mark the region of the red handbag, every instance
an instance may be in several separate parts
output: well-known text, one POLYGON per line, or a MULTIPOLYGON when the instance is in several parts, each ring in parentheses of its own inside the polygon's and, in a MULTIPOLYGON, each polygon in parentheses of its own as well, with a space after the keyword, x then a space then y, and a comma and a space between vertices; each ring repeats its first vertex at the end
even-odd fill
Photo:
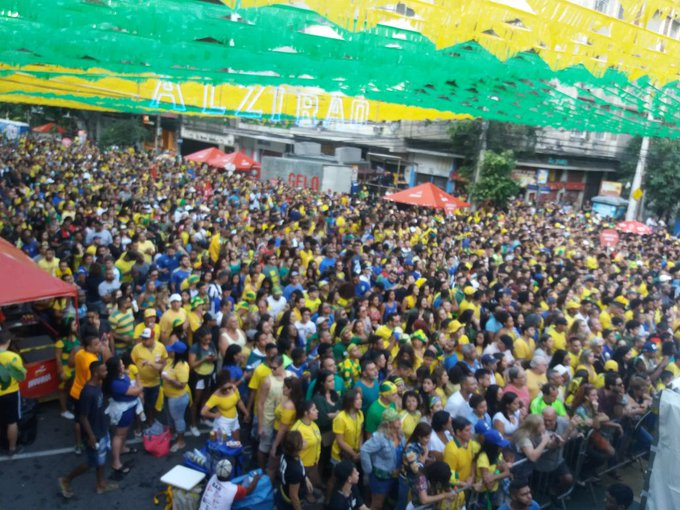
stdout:
POLYGON ((153 435, 149 435, 145 434, 143 437, 143 446, 146 451, 153 456, 158 458, 163 457, 168 455, 170 451, 170 445, 172 437, 170 430, 166 428, 161 434, 153 435))

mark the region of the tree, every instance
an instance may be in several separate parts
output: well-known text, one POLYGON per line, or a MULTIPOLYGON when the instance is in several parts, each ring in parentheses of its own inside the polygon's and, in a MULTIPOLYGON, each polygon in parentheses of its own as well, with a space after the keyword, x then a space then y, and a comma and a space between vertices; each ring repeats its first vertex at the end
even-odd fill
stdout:
POLYGON ((648 155, 644 183, 644 187, 646 198, 646 205, 656 213, 659 217, 664 218, 667 222, 678 209, 678 197, 680 197, 680 140, 654 139, 651 143, 648 155))
POLYGON ((511 177, 511 173, 515 166, 516 162, 512 151, 506 151, 499 153, 492 151, 485 151, 484 158, 480 171, 480 178, 478 183, 470 185, 470 195, 474 201, 491 203, 495 206, 500 207, 504 207, 510 199, 518 194, 520 190, 519 186, 511 177))
MULTIPOLYGON (((512 149, 515 155, 526 157, 534 155, 536 141, 536 127, 495 121, 490 121, 487 132, 487 149, 492 151, 499 152, 512 149)), ((454 121, 449 128, 449 135, 452 141, 452 147, 454 152, 463 156, 464 160, 458 171, 461 175, 471 181, 480 151, 480 138, 482 131, 482 119, 454 121)))
POLYGON ((100 141, 101 147, 107 147, 115 145, 120 147, 137 146, 143 143, 145 139, 149 136, 149 132, 142 124, 139 118, 134 117, 127 119, 120 119, 112 120, 103 131, 100 141))

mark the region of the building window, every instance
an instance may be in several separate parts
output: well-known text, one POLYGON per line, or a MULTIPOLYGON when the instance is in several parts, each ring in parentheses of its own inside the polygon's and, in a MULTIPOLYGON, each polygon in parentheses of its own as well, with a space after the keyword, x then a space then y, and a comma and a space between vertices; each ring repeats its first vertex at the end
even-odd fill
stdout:
POLYGON ((594 9, 598 11, 603 13, 608 14, 610 9, 610 0, 595 0, 594 7, 594 9))

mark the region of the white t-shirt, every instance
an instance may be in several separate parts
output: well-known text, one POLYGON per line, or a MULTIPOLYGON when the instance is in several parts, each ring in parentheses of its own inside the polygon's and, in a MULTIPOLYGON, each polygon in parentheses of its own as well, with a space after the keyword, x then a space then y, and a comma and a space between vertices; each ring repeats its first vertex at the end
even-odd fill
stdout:
POLYGON ((272 316, 276 318, 286 310, 287 300, 282 296, 277 300, 272 296, 267 297, 268 310, 272 315, 272 316))
POLYGON ((208 482, 200 503, 199 510, 230 510, 237 492, 238 486, 228 481, 223 482, 218 480, 216 475, 213 475, 208 482))
POLYGON ((306 346, 307 339, 315 333, 316 333, 316 324, 311 320, 304 324, 300 321, 296 321, 295 326, 302 341, 306 346))
POLYGON ((472 410, 467 401, 463 396, 460 391, 458 391, 449 397, 446 403, 444 410, 450 414, 452 418, 456 417, 460 417, 467 418, 472 411, 472 410))
POLYGON ((515 422, 513 423, 505 417, 505 415, 498 411, 493 417, 493 422, 497 421, 503 423, 505 431, 504 434, 506 436, 510 436, 518 429, 520 422, 520 414, 519 410, 514 414, 515 422))
MULTIPOLYGON (((443 453, 445 448, 446 444, 442 442, 437 434, 434 430, 431 432, 430 439, 428 445, 428 449, 431 451, 443 453)), ((447 431, 444 432, 448 442, 452 440, 451 434, 447 431)))

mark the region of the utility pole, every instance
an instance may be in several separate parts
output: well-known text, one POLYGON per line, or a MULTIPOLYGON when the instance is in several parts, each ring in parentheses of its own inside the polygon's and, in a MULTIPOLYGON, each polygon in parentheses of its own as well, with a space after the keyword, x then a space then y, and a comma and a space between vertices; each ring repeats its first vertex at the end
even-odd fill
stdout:
POLYGON ((482 129, 480 134, 479 143, 479 153, 476 165, 474 176, 474 183, 477 184, 480 178, 481 168, 484 160, 484 156, 487 146, 487 133, 489 125, 489 120, 483 120, 482 125, 482 129))
POLYGON ((626 216, 626 220, 633 220, 637 219, 639 208, 638 209, 639 203, 633 196, 633 192, 634 192, 641 187, 643 181, 648 153, 649 152, 650 138, 647 136, 643 137, 640 150, 636 169, 631 187, 631 193, 629 198, 626 216))

